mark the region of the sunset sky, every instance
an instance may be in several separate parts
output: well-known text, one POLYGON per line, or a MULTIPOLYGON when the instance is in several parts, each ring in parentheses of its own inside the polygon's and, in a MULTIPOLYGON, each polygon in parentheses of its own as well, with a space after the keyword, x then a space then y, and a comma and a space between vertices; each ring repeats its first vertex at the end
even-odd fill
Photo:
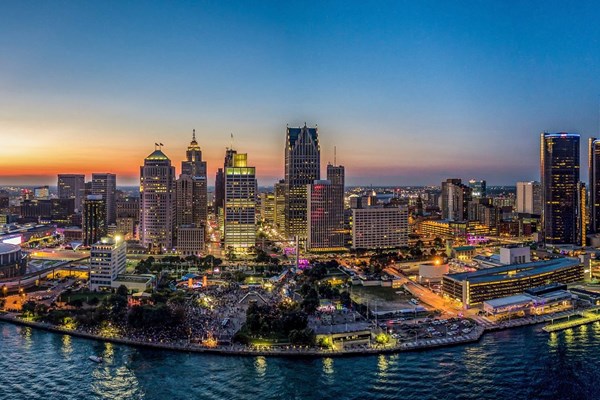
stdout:
POLYGON ((56 173, 116 172, 119 185, 138 183, 141 163, 159 141, 178 169, 194 127, 207 162, 211 186, 232 132, 236 150, 249 153, 249 162, 257 167, 260 185, 269 185, 283 176, 285 126, 319 125, 323 163, 333 160, 333 146, 337 146, 338 162, 346 166, 348 184, 402 185, 435 184, 448 177, 487 179, 488 184, 513 184, 518 180, 539 179, 539 133, 543 130, 581 132, 583 155, 588 137, 599 131, 600 86, 600 7, 596 2, 574 2, 567 8, 562 2, 526 1, 375 1, 261 1, 215 2, 64 1, 47 2, 5 1, 0 12, 0 184, 56 184, 56 173))

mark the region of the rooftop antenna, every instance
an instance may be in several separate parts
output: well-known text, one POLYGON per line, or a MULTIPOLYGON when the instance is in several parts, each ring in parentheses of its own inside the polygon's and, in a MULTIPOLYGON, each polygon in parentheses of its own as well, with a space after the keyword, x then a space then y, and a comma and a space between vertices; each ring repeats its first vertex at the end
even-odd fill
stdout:
POLYGON ((233 133, 230 133, 231 147, 230 147, 233 151, 234 137, 233 133))
POLYGON ((194 128, 193 131, 193 141, 196 141, 195 130, 194 128))
POLYGON ((336 146, 334 146, 334 166, 337 166, 337 155, 336 146))

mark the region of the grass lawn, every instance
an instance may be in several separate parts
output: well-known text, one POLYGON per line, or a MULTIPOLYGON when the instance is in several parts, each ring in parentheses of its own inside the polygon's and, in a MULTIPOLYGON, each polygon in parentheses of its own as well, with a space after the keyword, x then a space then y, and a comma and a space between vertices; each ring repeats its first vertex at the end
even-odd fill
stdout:
POLYGON ((110 295, 110 293, 95 292, 75 292, 68 294, 63 294, 59 297, 58 301, 74 301, 80 299, 85 302, 87 302, 93 298, 97 298, 101 301, 106 296, 110 295))

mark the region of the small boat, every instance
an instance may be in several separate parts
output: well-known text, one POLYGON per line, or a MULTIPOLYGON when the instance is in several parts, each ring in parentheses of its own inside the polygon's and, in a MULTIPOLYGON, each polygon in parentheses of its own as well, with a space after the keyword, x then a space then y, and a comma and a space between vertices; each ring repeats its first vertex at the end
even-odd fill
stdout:
POLYGON ((90 360, 96 363, 101 363, 103 362, 103 358, 101 357, 96 356, 92 355, 93 356, 89 356, 89 360, 90 360))

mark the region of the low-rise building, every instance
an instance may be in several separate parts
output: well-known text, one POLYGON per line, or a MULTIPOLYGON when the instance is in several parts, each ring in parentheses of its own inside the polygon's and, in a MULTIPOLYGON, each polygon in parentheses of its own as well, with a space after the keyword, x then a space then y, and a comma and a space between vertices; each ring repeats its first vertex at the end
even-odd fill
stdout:
POLYGON ((204 241, 205 231, 204 226, 188 225, 182 225, 177 228, 177 242, 176 249, 178 253, 184 256, 195 255, 200 255, 204 248, 204 241))
POLYGON ((577 258, 559 258, 550 260, 514 265, 506 265, 479 270, 472 272, 467 272, 445 275, 442 282, 442 290, 444 295, 460 302, 466 308, 486 301, 523 293, 525 290, 551 283, 562 283, 567 284, 582 281, 584 277, 584 267, 577 258))
POLYGON ((121 286, 125 286, 130 292, 143 292, 153 288, 156 280, 156 276, 149 274, 120 274, 112 281, 111 288, 117 288, 121 286))

